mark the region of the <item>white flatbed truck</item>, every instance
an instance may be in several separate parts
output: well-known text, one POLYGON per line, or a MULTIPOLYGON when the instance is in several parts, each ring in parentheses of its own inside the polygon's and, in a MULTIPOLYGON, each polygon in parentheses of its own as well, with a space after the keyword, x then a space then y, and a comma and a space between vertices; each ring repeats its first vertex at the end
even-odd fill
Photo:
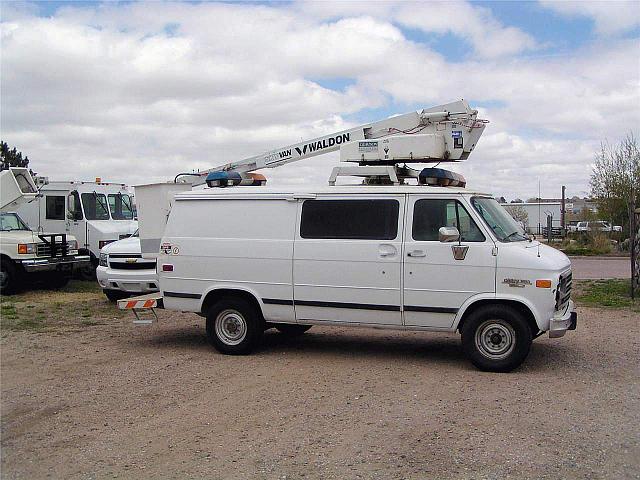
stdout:
MULTIPOLYGON (((206 174, 210 188, 191 192, 188 186, 176 186, 184 191, 171 195, 168 184, 137 188, 141 238, 148 239, 146 255, 157 257, 159 293, 119 301, 119 307, 136 311, 137 322, 151 322, 139 314, 157 308, 193 312, 205 317, 207 336, 216 349, 227 354, 248 354, 259 342, 264 330, 273 327, 290 336, 303 333, 314 325, 358 326, 404 330, 460 332, 465 353, 478 368, 491 371, 509 371, 524 362, 534 338, 546 332, 553 339, 576 327, 577 318, 571 298, 571 265, 565 254, 530 239, 508 213, 489 195, 464 188, 463 177, 440 169, 413 170, 393 162, 413 163, 467 158, 485 127, 465 102, 454 111, 467 113, 454 119, 446 115, 416 116, 417 125, 392 126, 393 118, 384 121, 387 134, 340 144, 342 161, 356 161, 358 166, 338 167, 330 179, 334 186, 300 189, 263 187, 217 188, 264 181, 250 172, 264 163, 256 161, 238 176, 230 164, 206 174), (335 180, 342 174, 363 176, 365 185, 335 185, 335 180), (403 138, 416 129, 423 133, 409 139, 403 138), (454 151, 456 146, 469 149, 465 155, 454 151), (445 132, 441 143, 437 132, 445 132)), ((248 163, 239 162, 240 171, 248 163)))

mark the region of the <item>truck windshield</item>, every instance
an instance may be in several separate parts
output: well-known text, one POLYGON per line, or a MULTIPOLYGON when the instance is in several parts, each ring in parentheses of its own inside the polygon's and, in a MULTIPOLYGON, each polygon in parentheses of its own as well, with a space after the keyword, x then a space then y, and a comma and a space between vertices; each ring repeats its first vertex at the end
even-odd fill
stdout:
POLYGON ((94 192, 92 193, 84 193, 81 195, 85 216, 87 220, 107 220, 110 218, 105 195, 94 192))
POLYGON ((113 220, 130 220, 134 218, 134 216, 129 195, 120 193, 115 194, 108 194, 109 206, 113 220))
POLYGON ((0 213, 0 231, 4 231, 23 230, 30 231, 30 229, 20 218, 17 214, 13 213, 0 213))
POLYGON ((515 242, 529 240, 529 238, 522 228, 504 208, 493 198, 481 197, 473 197, 472 204, 474 208, 481 216, 486 223, 492 230, 500 242, 515 242))

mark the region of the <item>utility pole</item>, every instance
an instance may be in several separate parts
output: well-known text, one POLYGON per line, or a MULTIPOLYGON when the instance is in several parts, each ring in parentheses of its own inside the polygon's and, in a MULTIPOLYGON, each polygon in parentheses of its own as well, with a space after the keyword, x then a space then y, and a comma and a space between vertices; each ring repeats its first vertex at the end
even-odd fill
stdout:
POLYGON ((561 220, 562 236, 565 237, 566 235, 566 195, 565 197, 566 192, 566 188, 563 184, 562 188, 561 213, 561 220))

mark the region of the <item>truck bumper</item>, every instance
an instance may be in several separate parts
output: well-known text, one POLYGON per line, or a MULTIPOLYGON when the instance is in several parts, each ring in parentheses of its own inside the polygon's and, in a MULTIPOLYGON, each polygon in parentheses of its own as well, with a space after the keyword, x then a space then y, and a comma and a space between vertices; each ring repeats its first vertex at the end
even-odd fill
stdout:
POLYGON ((78 256, 56 257, 25 259, 19 261, 26 272, 41 272, 68 269, 72 270, 74 266, 80 266, 90 262, 90 257, 86 255, 76 255, 78 256))
POLYGON ((555 315, 550 321, 548 334, 550 338, 558 338, 564 336, 567 330, 575 330, 577 326, 577 314, 574 310, 574 304, 571 300, 564 313, 555 315))
POLYGON ((101 288, 111 290, 118 290, 130 293, 149 293, 158 291, 158 282, 157 275, 155 270, 124 270, 112 269, 108 267, 100 266, 96 270, 96 274, 97 280, 101 288))

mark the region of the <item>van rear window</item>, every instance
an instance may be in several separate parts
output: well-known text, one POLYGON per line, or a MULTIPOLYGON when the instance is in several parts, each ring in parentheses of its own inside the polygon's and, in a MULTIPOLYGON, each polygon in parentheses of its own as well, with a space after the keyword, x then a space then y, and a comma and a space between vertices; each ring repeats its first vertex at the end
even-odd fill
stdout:
POLYGON ((383 199, 379 200, 307 200, 303 203, 300 233, 302 238, 313 239, 348 239, 371 240, 391 240, 396 238, 397 234, 399 207, 399 201, 390 199, 383 199))

